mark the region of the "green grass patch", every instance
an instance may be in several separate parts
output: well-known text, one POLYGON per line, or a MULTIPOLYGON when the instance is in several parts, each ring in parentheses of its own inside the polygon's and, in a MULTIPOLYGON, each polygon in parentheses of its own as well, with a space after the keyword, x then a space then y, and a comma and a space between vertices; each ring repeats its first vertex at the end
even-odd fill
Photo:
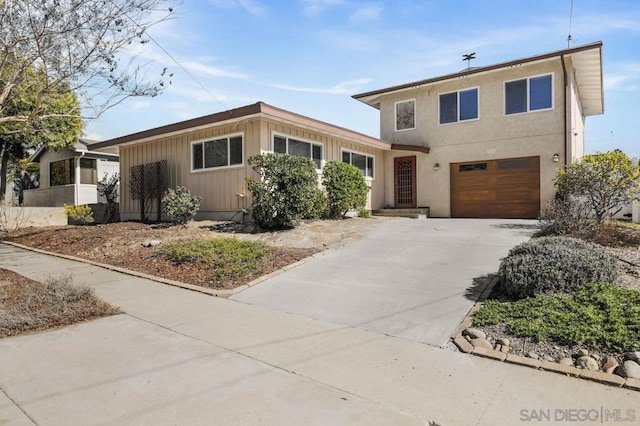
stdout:
POLYGON ((474 324, 479 326, 488 325, 506 324, 510 333, 517 337, 531 337, 537 341, 550 340, 565 345, 581 345, 598 351, 621 352, 636 350, 640 347, 640 292, 604 283, 590 283, 579 290, 568 294, 540 294, 534 297, 504 304, 495 300, 488 300, 474 316, 474 324))
POLYGON ((212 282, 216 284, 240 278, 253 272, 258 272, 261 268, 262 260, 270 254, 269 246, 262 241, 244 241, 233 238, 216 238, 212 239, 198 239, 187 242, 173 243, 167 243, 157 248, 156 253, 165 257, 179 264, 183 263, 200 262, 213 271, 212 282))

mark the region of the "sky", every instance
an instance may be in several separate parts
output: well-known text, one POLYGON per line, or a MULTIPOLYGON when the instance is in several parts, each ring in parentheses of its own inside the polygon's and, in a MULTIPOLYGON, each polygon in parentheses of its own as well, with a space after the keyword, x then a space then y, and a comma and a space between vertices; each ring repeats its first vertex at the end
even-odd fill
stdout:
POLYGON ((85 137, 104 140, 261 101, 288 110, 379 138, 379 111, 350 97, 355 94, 460 71, 466 67, 462 54, 477 52, 471 66, 484 66, 567 48, 567 34, 572 34, 571 47, 602 41, 605 114, 586 118, 586 149, 588 153, 620 149, 634 157, 640 157, 640 0, 573 0, 550 0, 363 0, 184 0, 174 5, 174 17, 151 28, 148 32, 157 43, 147 43, 136 52, 147 65, 147 74, 153 76, 166 66, 173 77, 161 95, 153 98, 130 98, 86 124, 85 137))

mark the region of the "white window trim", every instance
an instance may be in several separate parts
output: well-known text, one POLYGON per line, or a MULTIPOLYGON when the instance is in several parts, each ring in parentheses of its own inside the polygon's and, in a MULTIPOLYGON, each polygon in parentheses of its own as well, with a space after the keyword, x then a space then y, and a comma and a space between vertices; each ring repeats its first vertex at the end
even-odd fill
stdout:
POLYGON ((376 160, 375 155, 350 149, 345 148, 341 148, 340 157, 340 161, 342 161, 342 155, 344 152, 353 153, 361 155, 368 157, 371 157, 373 160, 373 176, 369 177, 365 175, 365 180, 367 180, 371 181, 375 180, 376 172, 376 160))
POLYGON ((555 109, 555 72, 549 72, 547 73, 539 74, 526 77, 507 80, 503 82, 503 116, 514 116, 545 111, 550 111, 555 109), (530 110, 530 80, 534 78, 548 76, 551 75, 551 107, 549 108, 530 110), (506 111, 506 84, 512 82, 524 80, 528 81, 527 82, 526 87, 526 104, 527 110, 523 112, 507 114, 506 111))
POLYGON ((463 123, 476 121, 480 119, 480 86, 474 86, 466 88, 453 91, 445 92, 438 94, 438 114, 437 119, 439 125, 444 126, 463 123), (463 120, 460 120, 460 92, 473 90, 474 88, 477 92, 477 110, 478 114, 476 118, 463 120), (455 92, 457 95, 457 117, 456 121, 445 123, 440 123, 440 96, 450 94, 455 92))
MULTIPOLYGON (((320 163, 321 167, 315 170, 323 170, 325 163, 325 147, 324 143, 294 136, 283 133, 277 132, 271 132, 271 144, 270 148, 272 153, 275 153, 275 137, 277 136, 286 139, 286 150, 288 155, 289 139, 294 139, 301 142, 308 143, 313 146, 314 145, 321 147, 321 159, 320 163)), ((309 158, 313 161, 312 157, 309 158)))
POLYGON ((413 99, 407 99, 394 102, 394 113, 393 118, 394 124, 394 128, 396 132, 401 132, 406 131, 415 130, 417 126, 417 105, 416 98, 411 98, 413 99), (413 102, 414 104, 414 126, 410 128, 402 129, 398 129, 397 126, 398 123, 397 118, 397 105, 400 103, 405 103, 408 102, 413 102))
POLYGON ((226 134, 214 136, 208 138, 196 140, 190 142, 190 149, 189 153, 190 157, 190 163, 191 173, 198 173, 216 171, 220 170, 240 168, 245 166, 245 138, 243 132, 237 132, 239 133, 226 134), (227 164, 229 165, 197 169, 194 168, 193 155, 193 146, 197 144, 203 144, 203 162, 204 160, 204 143, 216 140, 227 139, 228 146, 231 138, 237 137, 238 136, 242 137, 242 163, 230 165, 230 158, 231 152, 228 148, 227 157, 227 164))

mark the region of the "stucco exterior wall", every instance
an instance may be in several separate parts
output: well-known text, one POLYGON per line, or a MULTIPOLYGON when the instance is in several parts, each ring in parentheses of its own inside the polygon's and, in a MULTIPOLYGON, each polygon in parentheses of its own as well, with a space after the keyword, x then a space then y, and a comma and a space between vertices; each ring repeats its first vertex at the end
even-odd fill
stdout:
POLYGON ((73 158, 77 155, 74 151, 65 148, 59 151, 48 150, 41 155, 39 160, 40 168, 40 188, 50 188, 50 163, 53 162, 73 158))
MULTIPOLYGON (((449 217, 451 213, 450 204, 450 163, 536 156, 540 156, 541 207, 555 196, 553 181, 557 168, 565 162, 565 123, 563 71, 561 61, 557 59, 457 79, 399 93, 390 94, 381 98, 381 138, 396 144, 422 145, 430 148, 429 154, 405 151, 387 151, 385 158, 387 177, 385 184, 385 205, 394 206, 393 157, 416 156, 417 206, 428 206, 432 217, 449 217), (504 82, 553 73, 553 109, 508 115, 504 114, 504 82), (479 105, 478 119, 439 125, 439 94, 468 89, 478 87, 479 105), (412 130, 395 131, 395 102, 408 99, 416 99, 416 128, 412 130), (559 154, 559 163, 553 163, 553 154, 559 154), (440 164, 439 171, 433 171, 436 162, 440 164)), ((577 95, 573 88, 572 102, 574 135, 570 156, 582 156, 584 124, 577 95)))

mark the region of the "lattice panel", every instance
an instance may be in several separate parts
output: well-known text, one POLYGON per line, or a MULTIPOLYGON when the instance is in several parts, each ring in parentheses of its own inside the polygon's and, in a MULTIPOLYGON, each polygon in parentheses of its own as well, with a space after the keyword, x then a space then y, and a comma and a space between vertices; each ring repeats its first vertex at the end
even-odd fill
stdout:
POLYGON ((130 182, 131 196, 133 200, 161 198, 168 188, 169 173, 167 159, 162 161, 134 166, 130 167, 130 182))

